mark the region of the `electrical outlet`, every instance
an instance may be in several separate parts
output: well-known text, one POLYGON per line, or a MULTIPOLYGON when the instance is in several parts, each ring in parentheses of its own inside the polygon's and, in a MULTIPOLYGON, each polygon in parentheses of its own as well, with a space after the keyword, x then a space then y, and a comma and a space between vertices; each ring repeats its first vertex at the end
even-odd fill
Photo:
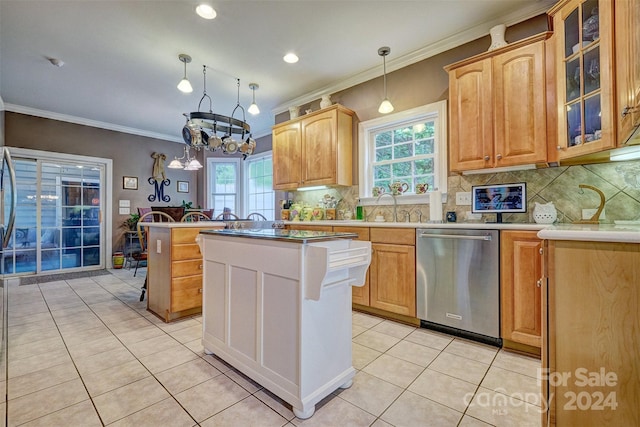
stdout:
POLYGON ((162 241, 158 239, 156 242, 156 251, 159 255, 161 253, 161 249, 163 248, 161 248, 162 244, 161 246, 162 241))
MULTIPOLYGON (((582 218, 583 220, 590 219, 597 211, 597 209, 582 209, 582 218)), ((605 209, 603 209, 600 215, 599 219, 606 219, 605 213, 605 209)))
POLYGON ((456 192, 456 205, 461 206, 470 206, 471 204, 471 192, 456 192))

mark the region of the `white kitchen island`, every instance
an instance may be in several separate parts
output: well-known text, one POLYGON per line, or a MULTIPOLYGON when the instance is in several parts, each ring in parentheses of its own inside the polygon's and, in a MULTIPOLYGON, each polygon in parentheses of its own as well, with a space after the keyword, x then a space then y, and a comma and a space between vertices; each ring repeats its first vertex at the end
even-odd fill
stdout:
POLYGON ((198 239, 204 259, 203 298, 203 345, 207 353, 216 355, 290 404, 297 418, 308 418, 313 415, 316 403, 337 389, 351 386, 355 371, 352 365, 351 286, 363 283, 371 258, 370 242, 350 240, 356 234, 274 229, 270 230, 234 230, 202 231, 198 239))

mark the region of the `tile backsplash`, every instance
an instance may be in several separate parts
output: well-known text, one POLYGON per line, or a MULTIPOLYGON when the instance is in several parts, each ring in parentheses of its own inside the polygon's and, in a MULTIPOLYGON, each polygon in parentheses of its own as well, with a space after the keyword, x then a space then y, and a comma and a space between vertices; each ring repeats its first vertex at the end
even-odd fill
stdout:
MULTIPOLYGON (((604 193, 606 200, 604 212, 601 222, 611 222, 615 220, 640 220, 640 160, 624 162, 616 162, 587 165, 552 167, 543 169, 471 175, 453 175, 448 178, 447 202, 442 206, 444 211, 455 211, 459 221, 464 220, 466 213, 470 211, 470 206, 455 206, 456 192, 470 192, 472 185, 494 184, 516 182, 527 182, 528 213, 503 215, 504 222, 534 223, 533 214, 534 202, 544 203, 553 202, 558 212, 558 222, 570 223, 581 218, 583 209, 596 209, 601 201, 599 195, 592 190, 579 188, 580 183, 596 187, 604 193)), ((289 197, 313 206, 327 193, 339 200, 338 211, 350 211, 354 214, 358 199, 358 186, 303 192, 290 192, 289 197)), ((411 222, 418 222, 418 210, 424 223, 429 220, 429 204, 424 204, 398 206, 398 217, 400 221, 404 220, 406 211, 410 213, 411 222)), ((388 198, 383 198, 380 206, 367 206, 365 210, 368 216, 383 214, 389 222, 392 216, 388 198)), ((482 221, 495 221, 495 214, 483 215, 482 221)))

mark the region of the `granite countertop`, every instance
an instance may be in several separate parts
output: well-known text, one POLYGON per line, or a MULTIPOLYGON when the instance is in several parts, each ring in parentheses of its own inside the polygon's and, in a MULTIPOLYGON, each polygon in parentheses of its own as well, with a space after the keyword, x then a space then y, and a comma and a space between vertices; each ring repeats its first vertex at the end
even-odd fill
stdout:
POLYGON ((199 234, 218 236, 240 237, 244 238, 261 239, 299 243, 303 244, 308 243, 326 241, 344 238, 352 239, 359 237, 355 233, 302 230, 266 229, 225 229, 223 230, 204 230, 199 234))

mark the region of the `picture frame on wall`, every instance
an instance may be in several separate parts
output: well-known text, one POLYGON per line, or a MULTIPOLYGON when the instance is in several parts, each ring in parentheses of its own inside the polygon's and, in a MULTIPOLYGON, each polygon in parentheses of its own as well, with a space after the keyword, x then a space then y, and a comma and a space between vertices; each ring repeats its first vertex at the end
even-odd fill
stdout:
POLYGON ((177 192, 182 193, 188 193, 189 191, 189 182, 187 181, 177 181, 177 192))
POLYGON ((138 188, 138 178, 136 177, 128 176, 124 176, 123 179, 123 189, 137 190, 138 188))

